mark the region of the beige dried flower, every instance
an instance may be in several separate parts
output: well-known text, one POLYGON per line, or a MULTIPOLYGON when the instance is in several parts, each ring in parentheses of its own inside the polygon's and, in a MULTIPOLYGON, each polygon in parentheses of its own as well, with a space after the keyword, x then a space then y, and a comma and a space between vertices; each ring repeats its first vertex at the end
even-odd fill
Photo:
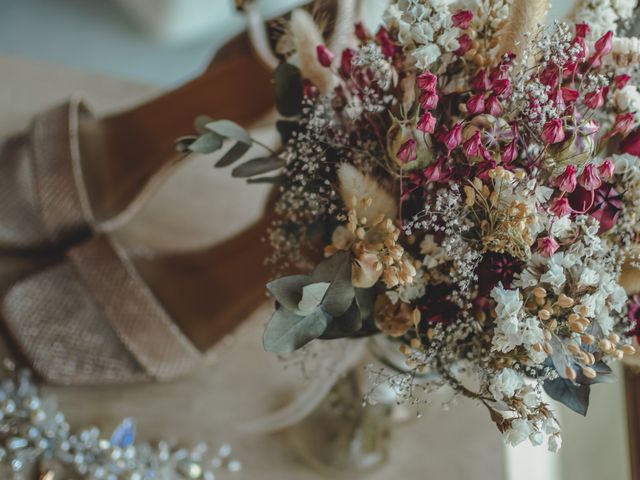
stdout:
POLYGON ((386 295, 380 295, 376 301, 374 315, 376 326, 385 334, 394 337, 399 337, 406 334, 414 325, 414 315, 411 306, 405 303, 401 303, 395 304, 391 303, 386 295))

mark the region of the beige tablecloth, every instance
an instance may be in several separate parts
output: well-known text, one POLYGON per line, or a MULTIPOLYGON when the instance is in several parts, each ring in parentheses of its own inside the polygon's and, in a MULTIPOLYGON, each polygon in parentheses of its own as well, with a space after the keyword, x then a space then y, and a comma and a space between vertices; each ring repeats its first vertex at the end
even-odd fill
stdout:
MULTIPOLYGON (((204 441, 214 446, 230 440, 235 448, 235 455, 244 465, 243 472, 227 478, 246 479, 300 480, 320 478, 302 464, 279 436, 245 437, 234 429, 240 421, 260 417, 278 405, 283 394, 300 387, 299 375, 290 369, 286 371, 276 358, 262 350, 259 339, 270 307, 265 304, 240 330, 212 363, 189 377, 173 383, 113 388, 46 388, 58 397, 60 406, 75 428, 92 424, 111 429, 124 417, 135 417, 139 426, 139 435, 151 439, 169 439, 189 444, 204 441)), ((462 401, 448 411, 429 406, 421 420, 400 426, 395 430, 391 460, 388 466, 367 478, 385 480, 400 478, 457 480, 480 479, 500 480, 505 477, 502 441, 486 411, 467 401, 462 401)), ((149 229, 160 232, 169 225, 191 233, 194 245, 224 237, 256 217, 260 211, 253 206, 264 197, 265 190, 239 186, 237 181, 225 178, 228 172, 215 172, 205 158, 194 162, 162 191, 154 204, 139 215, 136 226, 121 234, 125 242, 155 241, 159 235, 148 235, 149 229), (181 185, 196 181, 203 191, 189 218, 171 218, 171 213, 163 215, 166 199, 183 202, 181 185), (220 188, 234 189, 245 188, 240 196, 220 198, 220 188), (205 206, 209 209, 206 218, 225 221, 201 222, 205 206), (223 216, 230 208, 234 212, 233 219, 223 216), (216 188, 206 188, 207 182, 216 182, 216 188)), ((153 88, 129 82, 0 56, 0 137, 23 129, 34 113, 63 99, 72 93, 82 92, 99 113, 115 110, 139 101, 155 93, 153 88)), ((0 289, 13 279, 56 259, 0 257, 0 289)), ((3 340, 0 345, 0 355, 7 351, 3 340)))

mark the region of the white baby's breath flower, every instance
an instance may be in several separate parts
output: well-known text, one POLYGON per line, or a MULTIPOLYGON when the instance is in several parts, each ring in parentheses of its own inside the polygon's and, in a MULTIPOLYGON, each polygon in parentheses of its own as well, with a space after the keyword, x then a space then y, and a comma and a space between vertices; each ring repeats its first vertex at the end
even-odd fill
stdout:
POLYGON ((516 446, 523 442, 529 438, 533 431, 531 424, 527 420, 519 418, 515 418, 511 423, 511 428, 507 430, 504 434, 505 442, 512 446, 516 446))
POLYGON ((513 397, 520 388, 524 385, 524 381, 521 375, 511 368, 503 368, 492 380, 489 389, 496 401, 502 401, 506 398, 508 399, 513 397))
POLYGON ((566 281, 566 277, 562 265, 557 264, 552 262, 549 267, 546 273, 543 274, 540 278, 540 282, 545 283, 551 286, 555 292, 559 292, 566 281))

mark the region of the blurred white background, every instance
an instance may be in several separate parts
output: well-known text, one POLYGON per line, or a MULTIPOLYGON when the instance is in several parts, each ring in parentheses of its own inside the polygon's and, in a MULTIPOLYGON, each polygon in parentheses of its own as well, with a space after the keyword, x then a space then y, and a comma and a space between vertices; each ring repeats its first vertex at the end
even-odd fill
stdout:
MULTIPOLYGON (((214 52, 232 36, 245 28, 242 16, 234 10, 233 0, 0 0, 0 53, 54 63, 139 81, 165 87, 173 86, 192 76, 206 65, 214 52)), ((301 4, 305 0, 260 0, 257 5, 266 16, 273 16, 291 9, 294 5, 301 4)))
MULTIPOLYGON (((233 0, 0 0, 0 53, 54 63, 139 81, 163 87, 173 86, 192 76, 206 65, 214 52, 233 35, 243 29, 244 24, 242 16, 233 10, 233 0)), ((306 0, 258 0, 258 6, 265 16, 272 16, 286 11, 306 0)), ((570 8, 572 1, 556 0, 552 16, 557 17, 570 8)))

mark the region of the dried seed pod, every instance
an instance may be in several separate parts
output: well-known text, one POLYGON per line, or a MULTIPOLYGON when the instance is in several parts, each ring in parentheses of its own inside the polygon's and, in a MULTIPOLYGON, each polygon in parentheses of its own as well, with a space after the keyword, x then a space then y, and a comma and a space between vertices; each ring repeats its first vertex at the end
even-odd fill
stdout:
POLYGON ((590 379, 593 379, 597 377, 597 373, 593 368, 586 366, 582 368, 582 372, 584 376, 590 379))
POLYGON ((569 380, 574 381, 576 380, 577 375, 576 371, 572 368, 568 366, 567 366, 565 370, 565 375, 569 380))

